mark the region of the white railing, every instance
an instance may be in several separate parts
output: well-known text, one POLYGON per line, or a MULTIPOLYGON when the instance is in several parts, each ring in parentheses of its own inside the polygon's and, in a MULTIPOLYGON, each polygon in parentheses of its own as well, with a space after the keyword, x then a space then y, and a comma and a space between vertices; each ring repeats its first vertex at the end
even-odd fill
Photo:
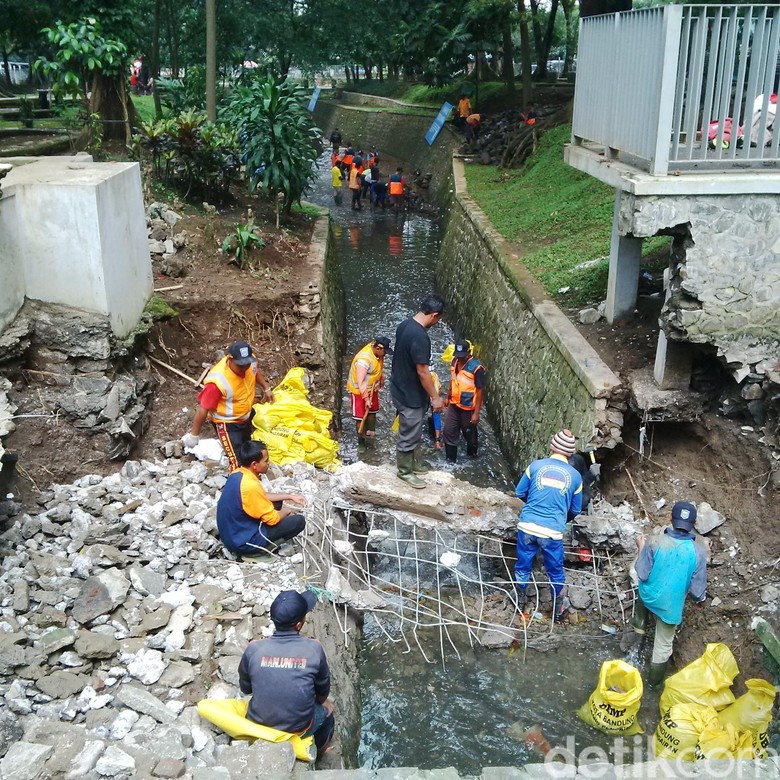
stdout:
POLYGON ((777 168, 780 161, 780 128, 774 128, 776 97, 780 75, 780 8, 776 5, 721 6, 717 5, 669 6, 584 19, 581 23, 573 124, 573 143, 594 142, 604 148, 608 156, 619 158, 655 174, 692 171, 724 171, 748 168, 777 168))

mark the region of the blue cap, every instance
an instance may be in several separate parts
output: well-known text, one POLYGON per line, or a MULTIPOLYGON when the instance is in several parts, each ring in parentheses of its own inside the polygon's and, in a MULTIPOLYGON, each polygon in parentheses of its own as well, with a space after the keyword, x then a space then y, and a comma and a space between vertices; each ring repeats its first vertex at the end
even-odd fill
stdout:
POLYGON ((317 599, 314 593, 308 590, 302 593, 293 590, 281 591, 271 604, 270 613, 271 620, 278 626, 293 626, 304 619, 307 613, 315 607, 317 599))
POLYGON ((674 504, 672 508, 672 524, 675 529, 689 531, 693 529, 697 516, 697 511, 695 506, 691 503, 683 501, 679 501, 674 504))

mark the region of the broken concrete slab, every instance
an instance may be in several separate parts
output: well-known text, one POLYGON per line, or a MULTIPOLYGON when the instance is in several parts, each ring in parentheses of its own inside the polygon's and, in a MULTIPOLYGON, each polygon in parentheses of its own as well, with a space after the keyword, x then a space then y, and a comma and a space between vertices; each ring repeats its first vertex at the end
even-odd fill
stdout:
POLYGON ((657 385, 651 366, 629 372, 629 383, 630 391, 629 404, 634 411, 641 415, 647 415, 652 421, 694 421, 699 419, 704 412, 704 406, 707 400, 704 396, 689 390, 663 390, 657 385))
POLYGON ((71 613, 74 619, 83 624, 111 611, 120 605, 124 600, 130 587, 130 582, 116 567, 103 571, 100 575, 90 577, 86 580, 78 597, 74 603, 71 613))
POLYGON ((433 471, 422 476, 427 485, 424 491, 414 489, 398 479, 394 469, 388 466, 370 466, 360 461, 342 469, 333 479, 337 491, 346 501, 356 504, 367 504, 405 513, 422 520, 421 525, 432 527, 431 521, 446 522, 451 529, 502 536, 515 527, 522 502, 515 497, 491 488, 481 488, 457 479, 449 473, 433 471))
POLYGON ((13 744, 0 762, 0 770, 3 780, 32 780, 41 776, 46 760, 54 753, 54 748, 50 745, 44 745, 21 741, 13 744))

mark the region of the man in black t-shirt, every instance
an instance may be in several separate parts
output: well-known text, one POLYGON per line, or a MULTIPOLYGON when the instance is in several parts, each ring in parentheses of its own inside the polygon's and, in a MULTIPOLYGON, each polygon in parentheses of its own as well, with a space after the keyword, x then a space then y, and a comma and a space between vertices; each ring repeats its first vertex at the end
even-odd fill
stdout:
POLYGON ((445 304, 439 296, 432 294, 425 297, 420 304, 420 309, 415 316, 403 322, 397 327, 390 385, 391 394, 399 415, 399 428, 397 442, 397 466, 399 478, 416 488, 424 488, 426 483, 417 476, 427 471, 417 457, 417 450, 421 444, 424 422, 430 399, 434 412, 441 412, 444 403, 434 386, 430 371, 431 343, 426 331, 441 320, 445 304))

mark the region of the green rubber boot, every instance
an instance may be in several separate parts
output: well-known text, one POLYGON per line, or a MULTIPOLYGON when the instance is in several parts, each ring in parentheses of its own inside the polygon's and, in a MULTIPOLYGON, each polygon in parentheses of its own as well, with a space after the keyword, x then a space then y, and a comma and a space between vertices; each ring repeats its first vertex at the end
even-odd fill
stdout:
POLYGON ((397 474, 400 479, 404 481, 412 487, 418 489, 422 489, 426 487, 426 483, 414 474, 414 451, 404 452, 396 451, 397 465, 397 474))
POLYGON ((662 663, 651 663, 648 674, 648 683, 651 689, 657 689, 663 682, 665 678, 668 664, 668 660, 662 663))
POLYGON ((431 469, 430 464, 422 458, 422 447, 420 446, 413 451, 413 459, 412 463, 413 473, 419 475, 429 473, 431 469))

